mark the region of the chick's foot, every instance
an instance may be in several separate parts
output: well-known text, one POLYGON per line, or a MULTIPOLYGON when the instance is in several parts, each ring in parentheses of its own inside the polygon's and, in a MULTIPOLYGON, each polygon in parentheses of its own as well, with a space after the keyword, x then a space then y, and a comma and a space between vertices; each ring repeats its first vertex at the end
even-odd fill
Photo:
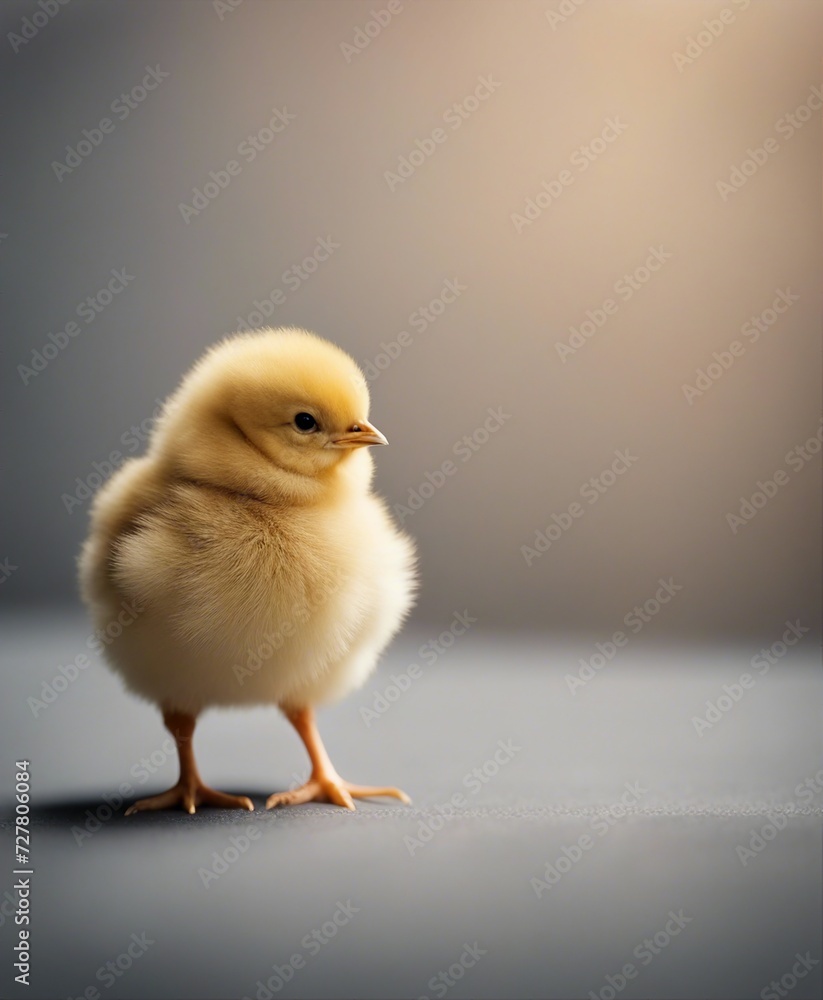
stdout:
POLYGON ((167 791, 158 795, 138 800, 127 809, 125 815, 129 816, 138 812, 160 810, 179 806, 190 814, 194 814, 197 807, 205 805, 220 808, 240 808, 249 811, 255 810, 253 804, 248 797, 231 795, 217 791, 199 781, 193 783, 177 784, 167 791))
POLYGON ((175 739, 180 767, 180 776, 175 786, 163 793, 137 801, 126 810, 126 817, 141 811, 154 811, 178 806, 193 815, 198 805, 206 805, 221 808, 240 808, 250 811, 255 810, 250 798, 222 793, 211 788, 202 781, 195 761, 193 749, 193 736, 197 718, 191 714, 167 708, 163 711, 164 724, 175 739))
POLYGON ((384 796, 396 798, 406 804, 411 804, 411 799, 402 790, 392 787, 363 786, 350 783, 342 779, 338 774, 313 775, 302 787, 288 791, 272 794, 266 802, 266 808, 270 809, 280 806, 301 804, 314 801, 334 804, 355 811, 354 799, 384 796))
POLYGON ((409 796, 398 788, 390 787, 360 786, 345 781, 336 773, 318 732, 313 709, 309 706, 282 709, 306 747, 312 766, 311 775, 307 782, 299 788, 271 795, 266 804, 267 810, 282 805, 294 805, 314 801, 331 803, 354 811, 354 799, 381 796, 397 798, 405 804, 411 804, 409 796))

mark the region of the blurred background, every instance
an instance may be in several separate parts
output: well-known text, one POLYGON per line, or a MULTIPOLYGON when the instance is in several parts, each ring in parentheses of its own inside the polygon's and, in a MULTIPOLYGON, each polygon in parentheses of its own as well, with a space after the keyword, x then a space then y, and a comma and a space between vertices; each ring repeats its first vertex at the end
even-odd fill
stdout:
POLYGON ((823 674, 820 669, 821 397, 821 4, 814 0, 7 0, 0 4, 0 292, 5 488, 0 499, 3 697, 0 701, 0 995, 144 998, 401 997, 820 997, 823 674), (420 548, 422 586, 415 614, 362 689, 322 713, 321 728, 335 764, 351 780, 404 786, 415 805, 360 802, 356 814, 321 805, 265 812, 266 796, 306 779, 306 756, 274 708, 208 713, 196 731, 197 756, 208 783, 252 796, 256 811, 121 815, 130 801, 174 782, 175 758, 156 708, 128 696, 89 648, 90 624, 76 594, 75 563, 95 489, 144 447, 159 406, 203 351, 232 331, 265 325, 306 326, 342 345, 361 364, 372 389, 372 418, 392 443, 377 454, 377 485, 420 548), (14 762, 25 756, 31 769, 32 986, 12 981, 14 762), (126 952, 136 935, 150 938, 147 957, 126 952), (648 963, 637 952, 651 937, 661 946, 648 963), (335 925, 349 900, 358 914, 335 925))
POLYGON ((157 406, 206 347, 237 328, 299 324, 338 342, 364 366, 373 393, 372 417, 393 444, 378 455, 378 487, 419 543, 423 581, 417 619, 421 624, 466 607, 485 626, 610 635, 669 578, 682 588, 650 627, 658 638, 778 637, 787 617, 820 628, 820 5, 812 0, 571 2, 259 0, 44 0, 2 4, 3 206, 0 216, 6 488, 2 497, 4 604, 76 604, 75 563, 95 485, 142 448, 157 406))

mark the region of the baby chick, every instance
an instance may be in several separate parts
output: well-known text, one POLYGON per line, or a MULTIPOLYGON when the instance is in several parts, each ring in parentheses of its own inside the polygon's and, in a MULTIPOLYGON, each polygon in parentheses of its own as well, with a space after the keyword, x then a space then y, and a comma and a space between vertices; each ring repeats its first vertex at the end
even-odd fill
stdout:
POLYGON ((209 706, 279 705, 305 744, 313 769, 303 787, 269 796, 267 807, 324 800, 354 810, 354 798, 383 795, 410 801, 398 788, 354 785, 338 776, 317 732, 314 707, 346 695, 365 681, 411 606, 415 580, 413 543, 394 526, 384 503, 370 490, 374 464, 367 446, 387 444, 386 438, 368 421, 369 397, 365 379, 353 360, 339 348, 302 329, 268 329, 227 339, 203 355, 166 404, 143 457, 128 460, 98 493, 93 506, 90 533, 80 557, 81 589, 97 626, 105 628, 128 602, 139 610, 136 617, 106 649, 110 664, 133 692, 158 705, 177 746, 181 777, 170 791, 132 804, 128 813, 180 805, 192 814, 198 804, 253 809, 250 799, 218 792, 203 784, 193 754, 192 737, 198 715, 209 706))

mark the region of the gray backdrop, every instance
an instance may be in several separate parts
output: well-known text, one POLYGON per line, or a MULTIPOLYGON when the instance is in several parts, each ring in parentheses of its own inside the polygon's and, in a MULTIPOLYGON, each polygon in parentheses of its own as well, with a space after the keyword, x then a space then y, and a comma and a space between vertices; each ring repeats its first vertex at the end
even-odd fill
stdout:
POLYGON ((276 2, 252 0, 33 0, 0 4, 3 205, 0 215, 5 473, 0 556, 3 697, 0 701, 0 996, 120 998, 443 997, 439 973, 457 967, 447 997, 764 997, 777 980, 792 998, 820 997, 823 682, 815 633, 820 622, 820 57, 823 9, 817 0, 627 0, 276 2), (307 325, 350 349, 372 380, 374 419, 393 445, 379 451, 379 486, 419 542, 423 583, 418 612, 362 689, 320 715, 333 762, 349 780, 405 787, 415 805, 363 801, 353 815, 323 804, 265 812, 266 796, 304 780, 308 764, 299 740, 273 708, 207 714, 196 730, 197 757, 207 782, 253 797, 254 814, 212 810, 122 816, 127 803, 172 784, 176 766, 157 710, 126 695, 97 657, 77 668, 91 628, 75 597, 74 558, 85 531, 92 484, 141 447, 156 407, 202 350, 239 325, 307 325), (12 981, 14 760, 31 759, 32 986, 12 981), (315 955, 302 943, 348 900, 359 910, 315 955), (674 911, 690 921, 647 965, 636 946, 665 927, 674 911), (153 941, 115 981, 105 971, 141 933, 153 941), (454 614, 478 619, 450 650, 454 614), (285 985, 274 978, 294 954, 307 960, 285 985), (638 975, 615 991, 616 974, 636 960, 638 975), (461 975, 467 946, 485 953, 461 975), (625 628, 632 640, 618 652, 611 635, 625 628), (793 980, 799 954, 814 964, 793 980))
POLYGON ((460 2, 347 2, 259 2, 48 0, 2 4, 3 209, 0 213, 6 469, 3 597, 9 602, 75 601, 74 559, 86 528, 88 485, 113 452, 137 454, 144 423, 203 349, 244 322, 312 327, 372 365, 373 417, 393 445, 379 454, 379 488, 393 504, 408 504, 410 489, 430 495, 404 522, 419 541, 423 581, 420 621, 463 607, 489 627, 528 626, 609 634, 669 576, 683 588, 654 624, 659 636, 774 635, 787 617, 819 623, 819 453, 792 451, 819 431, 820 5, 812 0, 739 2, 460 2), (474 452, 454 446, 484 424, 490 407, 510 416, 474 452), (749 521, 728 522, 761 481, 773 494, 749 521), (616 450, 632 456, 626 472, 586 487, 615 461, 616 450), (536 556, 522 553, 540 531, 557 524, 536 556))

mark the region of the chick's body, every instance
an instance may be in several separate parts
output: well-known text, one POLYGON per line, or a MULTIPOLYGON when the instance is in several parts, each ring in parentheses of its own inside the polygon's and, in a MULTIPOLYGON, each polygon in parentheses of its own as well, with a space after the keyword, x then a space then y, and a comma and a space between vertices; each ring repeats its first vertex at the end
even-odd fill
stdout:
MULTIPOLYGON (((262 703, 289 705, 319 704, 342 696, 362 683, 396 630, 410 602, 410 545, 393 528, 380 501, 369 493, 347 490, 326 507, 279 508, 205 484, 172 481, 163 485, 159 503, 140 511, 135 522, 109 542, 92 539, 84 563, 99 627, 115 620, 125 601, 140 609, 136 619, 109 648, 110 661, 132 690, 154 702, 194 713, 207 707, 262 703)), ((100 507, 138 500, 142 477, 127 467, 100 497, 100 507)), ((140 470, 150 483, 153 470, 143 464, 140 470)))
MULTIPOLYGON (((138 613, 106 649, 110 663, 133 692, 159 705, 168 719, 194 718, 207 707, 278 704, 293 721, 317 767, 304 717, 314 706, 344 696, 366 679, 411 606, 414 583, 413 543, 394 526, 382 500, 371 492, 372 459, 364 445, 386 440, 366 422, 368 399, 363 377, 347 355, 307 332, 271 330, 234 338, 213 349, 189 375, 167 405, 145 455, 124 465, 99 493, 93 509, 91 531, 81 557, 81 585, 98 628, 106 629, 128 603, 138 613), (295 425, 311 421, 315 428, 304 432, 295 425)), ((323 787, 310 797, 337 800, 336 794, 323 787)), ((273 795, 274 803, 305 800, 273 795)), ((332 771, 317 780, 340 778, 332 771)))

